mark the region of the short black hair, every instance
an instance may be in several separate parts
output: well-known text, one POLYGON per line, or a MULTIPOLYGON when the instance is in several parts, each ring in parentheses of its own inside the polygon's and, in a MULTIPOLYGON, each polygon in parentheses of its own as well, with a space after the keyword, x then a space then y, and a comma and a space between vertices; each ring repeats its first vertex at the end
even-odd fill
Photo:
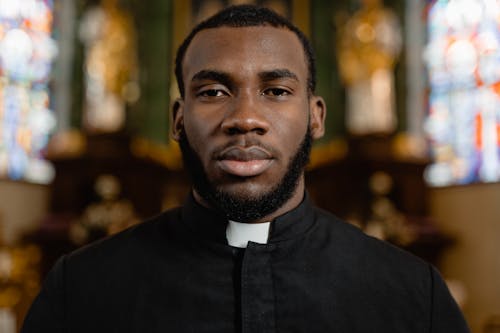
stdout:
POLYGON ((195 26, 180 46, 177 51, 175 62, 175 74, 180 95, 184 97, 185 92, 183 79, 182 64, 186 51, 195 35, 202 30, 221 27, 241 27, 264 26, 270 26, 278 28, 285 28, 295 33, 302 45, 306 57, 308 68, 308 75, 307 84, 309 93, 314 93, 316 84, 315 60, 313 50, 310 42, 303 32, 288 20, 275 12, 267 8, 250 5, 239 5, 227 7, 213 16, 195 26))

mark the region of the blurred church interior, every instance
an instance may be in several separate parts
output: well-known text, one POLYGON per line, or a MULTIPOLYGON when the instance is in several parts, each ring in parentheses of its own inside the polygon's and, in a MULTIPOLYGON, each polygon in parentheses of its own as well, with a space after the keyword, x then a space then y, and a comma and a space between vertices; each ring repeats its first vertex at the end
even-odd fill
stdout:
POLYGON ((500 333, 500 0, 353 0, 331 1, 309 0, 195 0, 185 1, 163 0, 0 0, 0 333, 16 333, 48 270, 59 256, 95 240, 117 232, 182 203, 190 188, 177 145, 170 137, 171 104, 178 96, 173 70, 174 52, 193 25, 226 6, 248 2, 272 8, 289 18, 309 36, 317 54, 318 94, 324 96, 328 109, 326 136, 314 146, 306 177, 312 201, 372 235, 411 252, 438 267, 475 333, 500 333))

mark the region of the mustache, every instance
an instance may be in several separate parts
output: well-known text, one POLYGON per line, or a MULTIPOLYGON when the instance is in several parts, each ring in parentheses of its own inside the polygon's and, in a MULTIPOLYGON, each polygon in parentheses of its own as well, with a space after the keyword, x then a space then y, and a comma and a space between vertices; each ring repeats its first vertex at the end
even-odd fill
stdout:
POLYGON ((274 148, 255 139, 249 139, 245 140, 231 141, 215 149, 211 155, 214 160, 231 160, 244 161, 255 160, 272 159, 278 156, 279 154, 274 148))

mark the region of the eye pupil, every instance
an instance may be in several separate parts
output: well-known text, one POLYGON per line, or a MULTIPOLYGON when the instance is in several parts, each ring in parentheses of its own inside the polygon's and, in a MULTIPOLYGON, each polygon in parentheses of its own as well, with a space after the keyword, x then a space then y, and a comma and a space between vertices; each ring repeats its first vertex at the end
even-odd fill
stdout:
POLYGON ((286 94, 286 91, 283 89, 277 88, 273 88, 269 90, 270 95, 277 96, 281 96, 286 94))

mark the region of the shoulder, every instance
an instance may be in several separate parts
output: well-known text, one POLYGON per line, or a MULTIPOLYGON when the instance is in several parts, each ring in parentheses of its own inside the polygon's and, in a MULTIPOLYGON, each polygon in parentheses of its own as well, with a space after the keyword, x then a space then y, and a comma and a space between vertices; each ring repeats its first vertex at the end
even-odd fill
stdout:
POLYGON ((182 232, 177 232, 173 229, 178 229, 182 231, 182 226, 180 222, 180 208, 174 208, 174 209, 166 211, 139 224, 131 227, 114 235, 102 239, 82 247, 75 251, 66 255, 64 261, 72 267, 94 267, 114 265, 118 266, 126 263, 130 264, 141 260, 151 253, 153 253, 162 247, 167 247, 172 245, 178 237, 182 237, 182 232))
POLYGON ((317 210, 317 217, 318 233, 330 239, 324 247, 323 264, 331 267, 333 274, 329 274, 329 278, 335 281, 337 296, 347 304, 358 304, 359 309, 364 307, 365 312, 373 314, 373 322, 380 322, 380 318, 386 315, 396 323, 402 318, 430 317, 429 308, 433 291, 434 276, 432 266, 414 255, 388 243, 366 235, 359 229, 323 211, 317 210), (383 311, 403 316, 399 320, 383 311))
POLYGON ((467 326, 443 279, 433 266, 410 253, 388 243, 366 235, 359 229, 320 209, 316 209, 316 228, 311 234, 311 240, 320 244, 316 253, 319 258, 321 270, 326 272, 327 278, 335 295, 335 298, 341 302, 346 313, 361 311, 366 322, 370 322, 374 331, 467 332, 467 326))
POLYGON ((331 247, 333 247, 336 254, 336 259, 350 263, 356 263, 359 269, 371 274, 375 278, 403 279, 400 281, 413 281, 420 278, 422 280, 429 281, 430 275, 430 265, 421 259, 406 251, 389 243, 367 235, 360 229, 340 219, 332 214, 321 209, 316 208, 316 212, 318 228, 324 236, 330 238, 331 247))

